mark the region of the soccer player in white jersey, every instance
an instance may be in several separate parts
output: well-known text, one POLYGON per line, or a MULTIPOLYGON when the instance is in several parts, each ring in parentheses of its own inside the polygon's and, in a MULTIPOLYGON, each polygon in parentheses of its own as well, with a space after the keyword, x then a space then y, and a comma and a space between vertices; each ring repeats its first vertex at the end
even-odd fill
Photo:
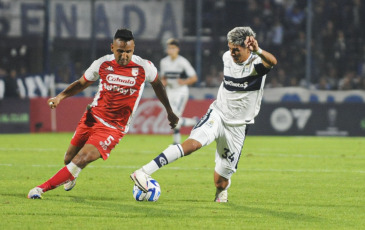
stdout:
POLYGON ((230 187, 232 174, 236 172, 242 149, 247 133, 248 124, 254 124, 254 119, 260 109, 266 75, 277 62, 276 58, 270 53, 260 48, 256 39, 254 31, 249 27, 236 27, 227 34, 228 45, 229 51, 225 52, 223 56, 224 72, 224 79, 220 86, 217 98, 211 105, 208 111, 193 129, 188 139, 181 144, 175 145, 171 145, 153 160, 131 174, 131 178, 140 189, 146 190, 147 186, 146 180, 156 171, 164 165, 171 163, 179 158, 186 156, 206 145, 216 141, 214 181, 216 188, 215 202, 228 202, 228 188, 230 187))
POLYGON ((82 169, 86 167, 89 163, 101 158, 107 160, 111 152, 127 132, 134 113, 138 105, 146 82, 151 84, 157 96, 166 109, 171 128, 174 128, 178 122, 178 118, 173 112, 168 100, 164 87, 157 74, 157 70, 153 63, 138 56, 134 55, 135 42, 132 32, 126 29, 119 29, 115 34, 111 48, 112 54, 106 55, 94 61, 81 78, 71 84, 63 91, 55 97, 48 100, 48 104, 52 109, 56 108, 61 101, 80 92, 89 86, 95 81, 99 80, 99 89, 92 102, 88 107, 80 121, 72 138, 69 146, 64 157, 65 166, 51 178, 42 184, 30 190, 28 194, 28 198, 33 199, 41 198, 43 193, 64 184, 64 188, 67 192, 74 187, 78 176, 82 169))
POLYGON ((175 127, 173 137, 173 142, 178 145, 181 141, 180 128, 183 126, 187 127, 191 127, 195 125, 198 119, 181 117, 184 111, 187 102, 189 98, 189 91, 188 86, 193 85, 198 79, 195 71, 187 59, 180 55, 179 56, 180 49, 178 40, 172 38, 167 40, 167 52, 168 56, 164 57, 160 62, 160 74, 162 83, 166 86, 166 91, 172 108, 175 114, 180 118, 177 126, 175 127))

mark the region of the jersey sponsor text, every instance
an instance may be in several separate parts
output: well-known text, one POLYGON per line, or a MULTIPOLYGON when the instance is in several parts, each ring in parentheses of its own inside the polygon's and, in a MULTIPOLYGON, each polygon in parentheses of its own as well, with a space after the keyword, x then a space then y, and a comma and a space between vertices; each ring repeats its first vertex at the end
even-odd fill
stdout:
POLYGON ((124 85, 125 86, 130 86, 130 87, 135 85, 136 83, 136 82, 135 78, 128 77, 120 75, 112 74, 108 74, 106 78, 107 81, 112 84, 124 85))

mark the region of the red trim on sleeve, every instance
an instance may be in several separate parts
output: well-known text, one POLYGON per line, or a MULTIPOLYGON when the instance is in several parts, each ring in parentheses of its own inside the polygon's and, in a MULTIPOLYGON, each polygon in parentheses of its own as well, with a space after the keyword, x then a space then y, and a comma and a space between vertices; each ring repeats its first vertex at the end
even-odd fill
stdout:
POLYGON ((88 82, 93 82, 89 80, 85 77, 85 75, 84 73, 83 78, 88 82))

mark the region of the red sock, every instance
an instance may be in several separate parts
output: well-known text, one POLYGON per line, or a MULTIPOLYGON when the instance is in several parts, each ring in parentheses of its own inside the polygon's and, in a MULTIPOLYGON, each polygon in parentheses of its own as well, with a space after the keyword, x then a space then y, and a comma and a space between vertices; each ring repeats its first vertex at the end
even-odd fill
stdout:
POLYGON ((70 173, 66 166, 60 170, 51 178, 47 181, 41 185, 37 186, 43 189, 43 192, 53 189, 69 181, 74 179, 73 175, 70 173))

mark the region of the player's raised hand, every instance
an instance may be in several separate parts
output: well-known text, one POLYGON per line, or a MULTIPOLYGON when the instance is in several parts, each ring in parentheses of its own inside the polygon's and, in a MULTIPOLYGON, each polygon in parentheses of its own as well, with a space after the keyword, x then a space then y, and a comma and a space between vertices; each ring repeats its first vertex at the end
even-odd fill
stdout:
POLYGON ((250 51, 255 52, 259 49, 258 43, 256 39, 252 36, 247 36, 244 43, 245 43, 246 46, 250 51))
POLYGON ((55 97, 48 99, 48 100, 47 102, 51 109, 53 109, 57 107, 57 106, 60 102, 60 100, 56 97, 55 97))
POLYGON ((170 123, 169 124, 171 128, 172 129, 173 129, 177 126, 179 119, 173 112, 169 112, 171 113, 168 113, 168 119, 170 123))

